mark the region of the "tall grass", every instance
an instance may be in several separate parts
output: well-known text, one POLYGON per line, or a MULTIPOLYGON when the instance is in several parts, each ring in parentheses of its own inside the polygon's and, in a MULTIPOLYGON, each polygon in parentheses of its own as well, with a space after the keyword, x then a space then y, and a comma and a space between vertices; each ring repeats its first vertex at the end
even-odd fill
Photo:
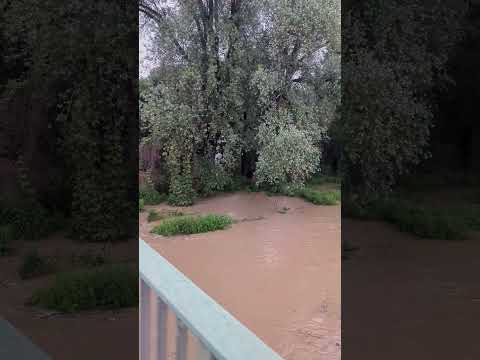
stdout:
POLYGON ((123 264, 121 265, 111 265, 88 270, 84 270, 59 274, 51 287, 39 290, 34 293, 30 302, 31 304, 51 309, 69 313, 76 312, 83 310, 100 309, 114 309, 126 307, 133 307, 138 305, 138 274, 134 267, 123 264))
POLYGON ((208 214, 210 215, 203 215, 195 216, 189 215, 170 218, 167 219, 153 229, 152 232, 159 235, 168 236, 172 236, 180 234, 189 234, 202 233, 226 229, 228 227, 233 223, 233 219, 231 217, 224 215, 208 214))
POLYGON ((315 190, 307 187, 298 191, 298 195, 308 201, 316 205, 324 205, 328 206, 335 205, 339 204, 341 200, 341 192, 338 190, 323 191, 315 190))

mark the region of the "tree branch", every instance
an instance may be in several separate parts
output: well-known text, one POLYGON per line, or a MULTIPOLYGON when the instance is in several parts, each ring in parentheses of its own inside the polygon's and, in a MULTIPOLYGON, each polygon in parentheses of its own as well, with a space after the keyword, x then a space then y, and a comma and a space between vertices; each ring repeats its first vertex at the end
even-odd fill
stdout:
MULTIPOLYGON (((160 9, 155 9, 148 5, 146 1, 140 1, 139 6, 139 11, 142 13, 148 18, 155 22, 159 27, 164 24, 166 16, 165 11, 162 13, 160 9)), ((181 56, 185 61, 190 61, 187 54, 171 30, 168 30, 169 34, 174 45, 181 56)))

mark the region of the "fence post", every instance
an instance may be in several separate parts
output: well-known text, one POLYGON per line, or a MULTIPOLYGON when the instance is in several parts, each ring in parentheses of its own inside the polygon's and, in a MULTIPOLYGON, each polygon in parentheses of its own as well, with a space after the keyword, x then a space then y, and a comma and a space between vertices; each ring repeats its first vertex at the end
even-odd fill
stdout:
POLYGON ((157 360, 167 360, 167 320, 168 306, 156 295, 157 317, 156 329, 157 337, 157 360))
POLYGON ((150 338, 150 306, 151 292, 150 288, 146 282, 142 279, 140 279, 140 342, 140 360, 149 360, 151 348, 150 343, 151 343, 150 338))
POLYGON ((176 360, 187 360, 187 328, 177 316, 177 327, 176 348, 176 360))

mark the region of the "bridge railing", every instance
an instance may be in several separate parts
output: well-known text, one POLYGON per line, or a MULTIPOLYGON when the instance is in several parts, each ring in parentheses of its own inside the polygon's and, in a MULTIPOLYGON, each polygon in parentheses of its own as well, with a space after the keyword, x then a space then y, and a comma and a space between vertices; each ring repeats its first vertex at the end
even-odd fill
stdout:
POLYGON ((140 360, 152 360, 154 355, 156 360, 167 360, 167 313, 169 309, 176 315, 176 360, 187 360, 187 338, 189 332, 197 338, 201 346, 196 355, 196 360, 283 360, 280 356, 271 349, 249 330, 199 288, 157 252, 140 238, 139 245, 140 275, 140 360), (153 339, 150 331, 153 325, 157 336, 153 339), (154 340, 156 343, 157 354, 152 352, 154 340), (157 307, 155 312, 152 307, 157 307), (151 317, 154 312, 155 318, 151 317))

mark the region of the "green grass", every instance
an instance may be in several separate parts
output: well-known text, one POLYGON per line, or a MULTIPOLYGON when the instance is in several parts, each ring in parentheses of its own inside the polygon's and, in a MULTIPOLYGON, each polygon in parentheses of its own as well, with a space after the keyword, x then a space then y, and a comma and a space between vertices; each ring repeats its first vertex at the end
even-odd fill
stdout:
POLYGON ((160 212, 160 213, 154 210, 150 210, 148 216, 147 220, 148 222, 152 222, 162 220, 173 217, 184 216, 185 214, 181 212, 175 210, 171 211, 164 211, 160 212))
POLYGON ((152 230, 153 233, 165 236, 172 236, 180 234, 189 234, 202 233, 226 229, 228 227, 233 223, 233 219, 231 217, 224 215, 208 214, 210 215, 200 215, 196 216, 188 215, 175 217, 166 219, 152 230))
POLYGON ((298 195, 308 201, 316 205, 324 205, 328 206, 335 205, 339 204, 341 200, 341 192, 338 190, 320 191, 307 187, 298 191, 298 195))
POLYGON ((115 309, 127 307, 133 307, 138 305, 138 273, 134 266, 122 265, 111 265, 103 267, 59 274, 51 287, 39 290, 34 293, 30 301, 30 304, 54 310, 71 313, 84 310, 103 309, 115 309))
POLYGON ((316 176, 309 180, 308 184, 311 185, 321 185, 330 184, 341 185, 341 177, 333 176, 316 176))

